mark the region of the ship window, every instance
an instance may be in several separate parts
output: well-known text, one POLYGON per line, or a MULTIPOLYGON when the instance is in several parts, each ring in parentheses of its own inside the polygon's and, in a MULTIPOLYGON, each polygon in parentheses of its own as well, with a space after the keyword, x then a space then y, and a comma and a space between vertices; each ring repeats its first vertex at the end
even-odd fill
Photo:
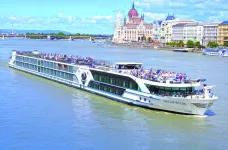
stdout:
POLYGON ((107 87, 107 92, 110 92, 110 87, 107 87))
POLYGON ((100 89, 103 90, 104 90, 104 86, 102 85, 100 85, 100 89))
POLYGON ((144 101, 146 101, 146 98, 144 98, 144 101))
POLYGON ((115 94, 119 95, 117 94, 119 94, 119 90, 117 88, 115 94))
POLYGON ((110 87, 110 92, 113 93, 114 89, 113 91, 113 87, 110 87))
POLYGON ((142 99, 140 96, 140 101, 142 99))
POLYGON ((137 85, 134 81, 132 84, 132 89, 138 90, 137 89, 137 85))
POLYGON ((159 87, 160 90, 164 90, 166 88, 163 87, 159 87))
POLYGON ((116 81, 116 85, 121 86, 122 84, 120 79, 117 79, 116 81))
POLYGON ((99 89, 99 85, 94 84, 96 85, 94 87, 97 89, 99 89))
POLYGON ((104 82, 107 83, 109 83, 109 77, 107 76, 104 77, 104 82))
POLYGON ((180 88, 181 91, 186 91, 186 88, 180 88))
POLYGON ((98 78, 97 74, 94 75, 94 80, 97 80, 98 78))
POLYGON ((104 91, 107 91, 107 86, 104 86, 104 91))
POLYGON ((172 88, 172 91, 179 91, 179 88, 172 88))
POLYGON ((107 73, 91 70, 92 75, 94 76, 94 80, 100 81, 103 82, 108 83, 119 86, 124 87, 130 88, 136 90, 140 90, 140 89, 137 84, 134 80, 128 77, 124 77, 119 75, 115 75, 113 74, 107 73), (99 80, 97 80, 95 76, 98 75, 99 77, 99 80), (102 75, 104 79, 103 80, 100 78, 102 75))
POLYGON ((116 85, 116 79, 114 78, 112 78, 112 84, 116 85))
POLYGON ((113 84, 113 78, 110 77, 110 84, 113 84))
POLYGON ((171 88, 169 87, 165 87, 165 90, 171 90, 171 88))

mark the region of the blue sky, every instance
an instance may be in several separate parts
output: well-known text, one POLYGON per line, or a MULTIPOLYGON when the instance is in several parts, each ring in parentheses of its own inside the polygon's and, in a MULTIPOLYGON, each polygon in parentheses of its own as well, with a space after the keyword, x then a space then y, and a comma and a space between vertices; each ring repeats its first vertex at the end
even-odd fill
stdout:
MULTIPOLYGON (((11 29, 13 24, 15 29, 48 29, 68 31, 74 33, 97 33, 112 34, 113 32, 117 10, 120 10, 122 17, 126 16, 132 5, 132 0, 0 0, 0 29, 11 29)), ((228 0, 135 0, 135 6, 139 13, 145 12, 145 22, 151 23, 155 20, 164 20, 168 13, 174 13, 177 19, 191 20, 209 22, 221 22, 228 19, 228 0)))

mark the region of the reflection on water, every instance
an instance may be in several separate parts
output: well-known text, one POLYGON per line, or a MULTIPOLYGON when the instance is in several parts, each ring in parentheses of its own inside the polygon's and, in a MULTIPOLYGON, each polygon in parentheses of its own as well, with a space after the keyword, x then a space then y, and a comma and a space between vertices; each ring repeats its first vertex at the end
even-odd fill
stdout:
POLYGON ((70 41, 18 40, 5 40, 0 42, 0 107, 0 142, 2 149, 116 149, 204 149, 227 149, 228 132, 226 129, 228 126, 227 119, 226 107, 228 103, 226 94, 227 82, 226 78, 228 73, 226 66, 228 59, 216 57, 209 57, 198 54, 188 53, 176 53, 165 51, 146 49, 112 47, 104 45, 99 46, 95 43, 91 43, 87 41, 82 42, 82 40, 70 41), (143 62, 146 68, 159 68, 186 73, 194 78, 201 77, 206 78, 209 85, 216 85, 213 91, 219 98, 205 115, 207 117, 187 116, 145 109, 116 102, 103 97, 86 92, 15 70, 8 68, 7 64, 12 49, 21 50, 32 50, 36 49, 43 52, 70 54, 93 57, 97 59, 103 59, 115 61, 130 61, 143 62))

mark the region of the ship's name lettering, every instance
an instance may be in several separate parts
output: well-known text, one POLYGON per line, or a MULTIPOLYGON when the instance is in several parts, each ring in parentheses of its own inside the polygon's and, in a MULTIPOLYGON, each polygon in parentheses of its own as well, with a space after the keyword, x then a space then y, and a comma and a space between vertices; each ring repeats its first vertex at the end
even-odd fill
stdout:
POLYGON ((187 104, 183 102, 173 101, 163 100, 163 102, 168 103, 177 104, 181 105, 185 105, 187 104))

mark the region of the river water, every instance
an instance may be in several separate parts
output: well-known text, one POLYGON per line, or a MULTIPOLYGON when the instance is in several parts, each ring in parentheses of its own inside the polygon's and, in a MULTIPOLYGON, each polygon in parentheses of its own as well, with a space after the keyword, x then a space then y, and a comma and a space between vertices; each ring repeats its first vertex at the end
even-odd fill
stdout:
POLYGON ((54 149, 77 149, 119 150, 170 149, 180 149, 191 150, 204 149, 211 150, 228 149, 228 119, 227 108, 228 102, 227 95, 227 90, 228 82, 227 78, 228 70, 228 59, 215 56, 204 56, 200 54, 188 53, 182 53, 158 50, 131 48, 124 48, 116 47, 79 40, 73 41, 18 40, 0 40, 0 144, 1 150, 54 149), (8 68, 8 63, 12 50, 38 50, 42 52, 55 52, 63 54, 78 54, 84 57, 89 56, 99 59, 103 59, 113 61, 135 61, 144 63, 145 68, 158 68, 187 73, 190 77, 202 77, 207 79, 207 84, 216 86, 213 91, 219 98, 211 107, 209 115, 205 117, 200 117, 186 116, 155 111, 127 105, 110 100, 106 98, 89 93, 15 70, 8 68))

